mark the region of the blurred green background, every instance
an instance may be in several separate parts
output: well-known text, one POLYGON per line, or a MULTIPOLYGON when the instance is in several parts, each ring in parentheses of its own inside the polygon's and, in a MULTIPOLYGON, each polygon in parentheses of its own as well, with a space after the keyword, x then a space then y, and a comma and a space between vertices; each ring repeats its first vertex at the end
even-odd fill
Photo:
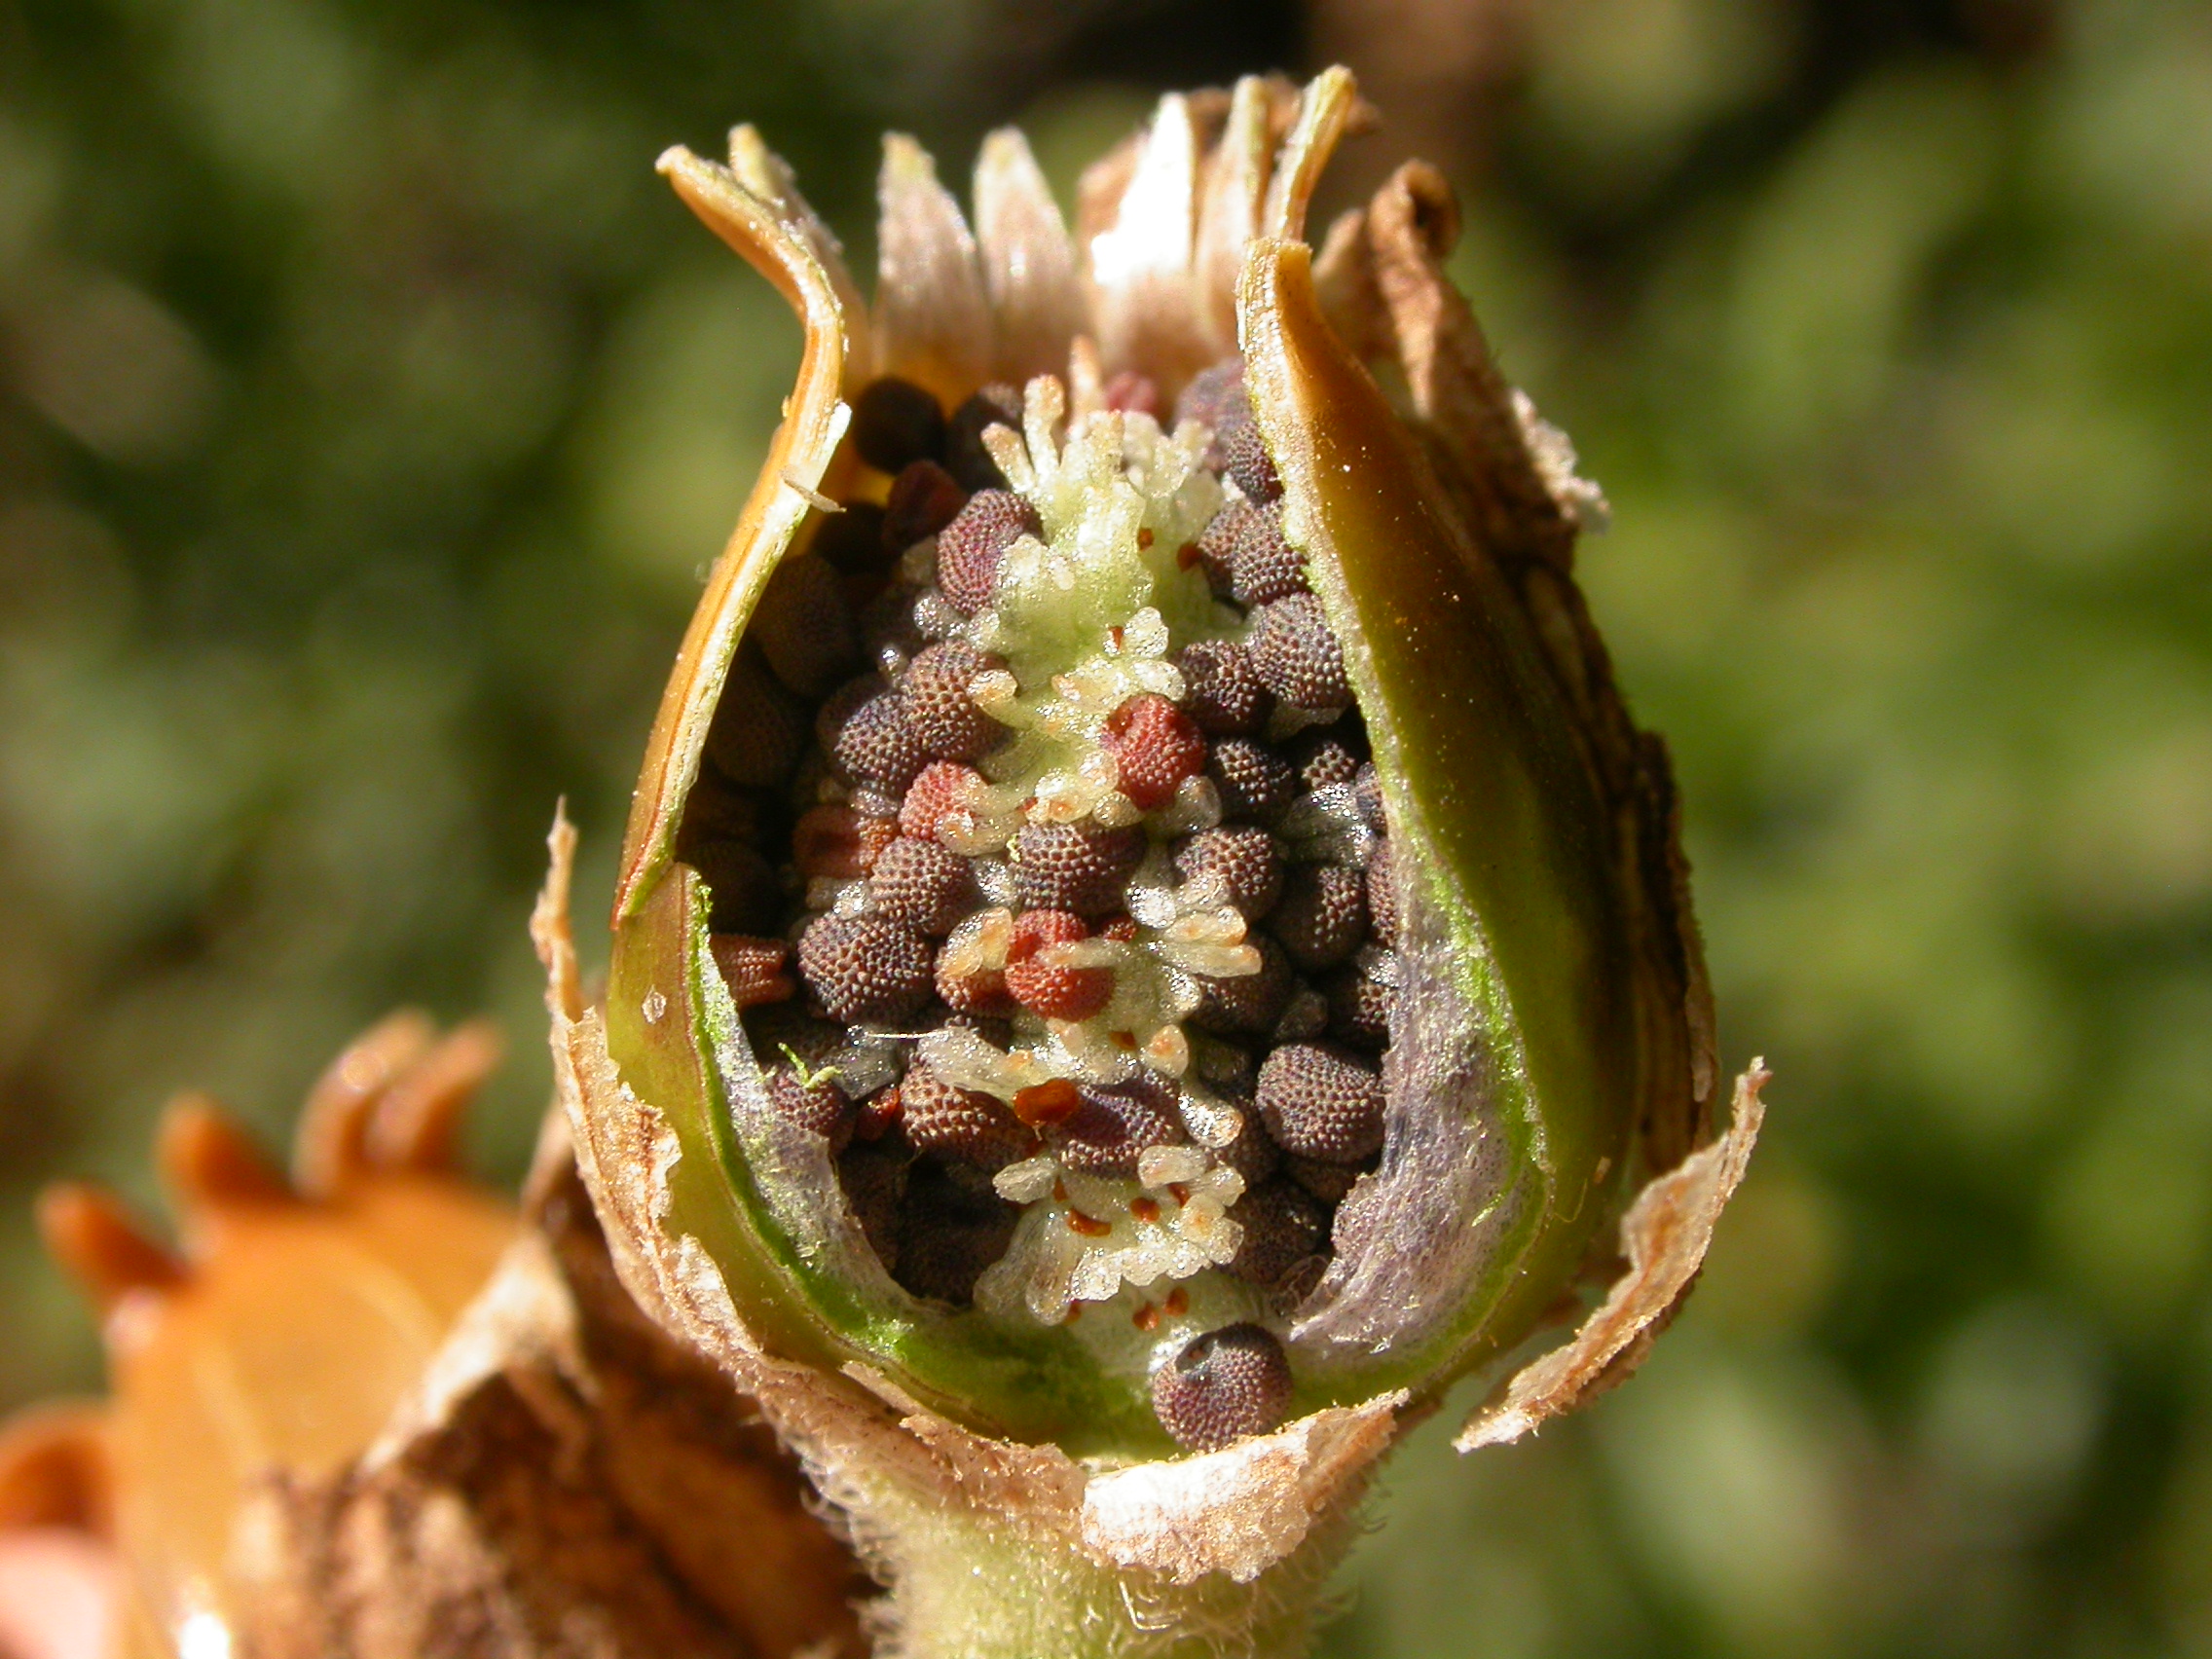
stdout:
POLYGON ((1459 270, 1514 376, 1574 435, 1618 516, 1582 567, 1638 714, 1674 742, 1731 1064, 1762 1051, 1777 1069, 1767 1141, 1691 1308, 1637 1384, 1528 1445, 1457 1461, 1433 1424, 1392 1470, 1326 1651, 1356 1656, 2212 1654, 2212 9, 2099 0, 0 0, 0 1407, 98 1379, 90 1322, 32 1243, 29 1196, 59 1172, 97 1175, 152 1206, 145 1140, 169 1090, 211 1087, 274 1139, 327 1053, 393 1003, 499 1016, 514 1050, 471 1144, 482 1169, 511 1179, 548 1086, 525 919, 557 794, 585 831, 588 911, 601 905, 645 724, 700 576, 734 516, 793 365, 796 336, 772 295, 694 225, 650 171, 659 148, 757 122, 866 262, 876 130, 916 130, 957 177, 988 125, 1022 120, 1061 186, 1164 87, 1347 57, 1391 120, 1348 159, 1344 196, 1412 150, 1448 163, 1470 206, 1459 270))

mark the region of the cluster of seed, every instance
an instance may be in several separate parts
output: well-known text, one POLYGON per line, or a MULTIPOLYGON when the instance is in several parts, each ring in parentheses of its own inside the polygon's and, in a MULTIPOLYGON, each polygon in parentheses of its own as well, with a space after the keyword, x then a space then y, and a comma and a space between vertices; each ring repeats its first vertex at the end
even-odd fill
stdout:
MULTIPOLYGON (((1251 418, 1236 358, 1198 376, 1174 412, 1198 432, 1211 499, 1225 502, 1175 563, 1203 574, 1217 628, 1170 646, 1160 684, 1117 703, 1093 733, 1104 803, 1073 821, 1006 780, 1013 683, 1005 658, 986 648, 1002 562, 1046 529, 985 437, 1036 415, 1012 387, 985 386, 949 416, 919 387, 886 378, 856 399, 852 441, 889 487, 822 519, 811 543, 778 567, 732 669, 680 839, 711 892, 713 952, 764 1070, 770 1109, 792 1124, 828 1138, 845 1197, 883 1267, 911 1293, 965 1307, 1012 1247, 1025 1210, 1049 1209, 1054 1242, 1095 1300, 1123 1279, 1079 1270, 1133 1230, 1181 1253, 1130 1256, 1138 1288, 1162 1272, 1225 1273, 1256 1315, 1177 1345, 1192 1298, 1136 1296, 1136 1328, 1166 1333, 1150 1366, 1160 1420, 1182 1445, 1202 1450, 1273 1425, 1288 1408, 1280 1322, 1318 1280, 1333 1253, 1334 1218, 1382 1144, 1397 922, 1382 800, 1341 648, 1284 535, 1280 486, 1251 418), (1151 974, 1169 1003, 1155 1029, 1115 1025, 1118 994, 1151 974), (1088 1051, 1140 1057, 1108 1081, 1065 1061, 1088 1051), (1202 1235, 1194 1210, 1223 1205, 1233 1226, 1202 1235)), ((1159 399, 1149 382, 1122 377, 1106 400, 1134 419, 1159 399)), ((1037 1315, 1074 1319, 1082 1292, 1029 1301, 1037 1315)))

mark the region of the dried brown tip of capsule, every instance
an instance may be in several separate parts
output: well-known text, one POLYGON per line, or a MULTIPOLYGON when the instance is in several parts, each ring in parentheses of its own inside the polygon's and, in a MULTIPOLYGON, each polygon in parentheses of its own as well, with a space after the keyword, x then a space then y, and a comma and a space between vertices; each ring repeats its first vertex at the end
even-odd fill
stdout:
POLYGON ((841 1149, 851 1138, 854 1121, 852 1105, 833 1079, 811 1071, 803 1081, 795 1067, 788 1063, 772 1067, 766 1074, 766 1091, 770 1108, 786 1124, 828 1139, 833 1152, 841 1149))
POLYGON ((909 1017, 928 1002, 933 988, 930 946, 918 933, 883 920, 824 915, 809 925, 799 939, 797 956, 801 978, 829 1017, 842 1024, 895 1025, 909 1017))
POLYGON ((377 1102, 365 1129, 364 1148, 369 1163, 382 1168, 432 1171, 453 1169, 456 1159, 456 1140, 461 1116, 503 1055, 503 1043, 496 1027, 486 1020, 471 1020, 454 1029, 427 1054, 404 1071, 377 1102))
POLYGON ((42 1191, 36 1205, 38 1229, 49 1253, 102 1313, 133 1292, 169 1290, 182 1285, 187 1275, 185 1266, 175 1254, 152 1237, 114 1196, 88 1184, 60 1183, 42 1191))
MULTIPOLYGON (((861 640, 846 595, 843 575, 826 559, 809 552, 786 558, 770 577, 755 610, 748 637, 756 641, 778 681, 802 697, 820 699, 850 676, 861 658, 861 640)), ((733 712, 740 719, 754 719, 753 712, 742 705, 733 712)))
POLYGON ((964 615, 972 616, 989 605, 1005 551, 1023 535, 1040 535, 1043 529, 1035 508, 1023 498, 1007 490, 985 489, 976 494, 938 534, 937 570, 940 586, 946 600, 964 615))
POLYGON ((1339 865, 1298 866, 1287 877, 1281 898, 1268 923, 1297 968, 1309 973, 1337 966, 1348 959, 1367 936, 1366 881, 1363 871, 1339 865))
POLYGON ((902 796, 931 757, 914 728, 905 697, 895 690, 879 690, 862 700, 837 723, 832 741, 827 746, 837 768, 851 781, 874 786, 896 798, 902 796))
POLYGON ((173 1099, 164 1110, 156 1137, 156 1166, 174 1207, 188 1218, 196 1212, 234 1206, 287 1201, 294 1197, 288 1181, 246 1133, 209 1095, 188 1092, 173 1099))
POLYGON ((978 389, 961 404, 951 418, 946 443, 946 462, 954 478, 968 491, 1004 490, 1008 482, 983 442, 983 435, 992 425, 1003 425, 1018 431, 1022 421, 1022 397, 1018 387, 994 382, 978 389))
POLYGON ((1225 817, 1269 823, 1279 817, 1299 791, 1296 773, 1286 760, 1262 744, 1249 739, 1224 738, 1212 744, 1205 774, 1214 782, 1225 817))
POLYGON ((866 875, 899 833, 895 820, 861 814, 844 804, 824 803, 808 809, 793 828, 792 840, 793 863, 801 874, 811 879, 854 880, 866 875))
POLYGON ((34 1407, 0 1424, 0 1532, 21 1529, 56 1528, 112 1540, 115 1474, 104 1408, 74 1403, 34 1407))
POLYGON ((1353 1163, 1381 1150, 1384 1134, 1385 1092, 1380 1073, 1360 1056, 1334 1045, 1296 1043, 1275 1048, 1259 1069, 1255 1100, 1272 1137, 1290 1155, 1338 1163, 1353 1163))
POLYGON ((960 761, 977 760, 999 741, 1007 729, 976 704, 968 688, 978 674, 1005 667, 1001 659, 956 640, 930 645, 915 655, 900 682, 917 736, 933 757, 960 761))
POLYGON ((907 1138, 915 1147, 991 1173, 1028 1155, 1033 1145, 1032 1133, 991 1095, 960 1088, 940 1078, 926 1062, 916 1062, 902 1083, 902 1119, 907 1138))
POLYGON ((1135 1175, 1140 1155, 1149 1147, 1179 1144, 1187 1138, 1176 1106, 1177 1094, 1173 1085, 1144 1076, 1117 1086, 1078 1086, 1078 1105, 1051 1133, 1060 1161, 1074 1169, 1098 1176, 1129 1178, 1135 1175))
POLYGON ((1153 1407, 1163 1428, 1185 1451, 1210 1452, 1277 1426, 1287 1414, 1293 1394, 1289 1363, 1279 1343, 1260 1325, 1240 1323, 1200 1335, 1153 1375, 1153 1407))
POLYGON ((756 644, 749 640, 737 652, 705 742, 706 757, 722 777, 735 785, 779 789, 790 781, 804 755, 810 726, 805 705, 774 675, 756 644))
POLYGON ((709 948, 735 1006, 741 1010, 787 1001, 795 994, 795 984, 787 972, 792 948, 786 940, 732 934, 710 934, 709 948))
POLYGON ((1230 556, 1231 595, 1239 605, 1254 607, 1309 591, 1304 556, 1291 547, 1284 535, 1279 502, 1272 502, 1245 515, 1230 556))
POLYGON ((1120 792, 1143 811, 1154 811, 1172 800, 1185 779, 1194 778, 1203 770, 1207 749, 1205 739, 1192 719, 1164 697, 1146 692, 1124 700, 1107 717, 1101 744, 1115 761, 1120 792))
POLYGON ((927 389, 897 377, 884 377, 868 385, 854 401, 851 433, 854 444, 864 461, 879 471, 895 475, 916 461, 943 459, 947 424, 937 400, 927 389))
POLYGON ((1238 1251, 1228 1267, 1233 1275, 1268 1289, 1281 1284, 1322 1248, 1328 1219, 1309 1194, 1290 1181, 1278 1180, 1252 1188, 1231 1210, 1232 1217, 1239 1222, 1244 1232, 1238 1251))
POLYGON ((1014 837, 1013 869, 1017 897, 1023 909, 1066 910, 1088 919, 1124 910, 1124 888, 1144 855, 1147 842, 1142 828, 1093 829, 1052 825, 1025 825, 1014 837))
POLYGON ((1263 917, 1274 906, 1283 889, 1284 866, 1280 848, 1272 834, 1256 827, 1231 825, 1198 831, 1177 843, 1173 856, 1174 867, 1186 883, 1210 877, 1219 883, 1227 901, 1250 921, 1263 917))
POLYGON ((890 843, 876 860, 868 878, 870 900, 878 916, 928 937, 942 938, 973 908, 977 894, 968 861, 930 841, 903 835, 890 843))
POLYGON ((1030 910, 1016 916, 1008 945, 1004 980, 1007 989, 1019 1004, 1043 1017, 1064 1020, 1083 1020, 1104 1008, 1113 995, 1114 977, 1111 968, 1063 966, 1039 959, 1051 946, 1080 942, 1090 933, 1083 918, 1062 910, 1030 910))
POLYGON ((1263 682, 1284 704, 1310 714, 1341 712, 1350 704, 1351 694, 1340 644, 1329 628, 1319 601, 1310 594, 1296 594, 1256 609, 1249 644, 1255 669, 1263 682))
POLYGON ((405 1009, 388 1016, 361 1036, 336 1058, 311 1090, 294 1136, 293 1181, 302 1194, 324 1198, 365 1166, 364 1135, 378 1098, 429 1049, 435 1039, 435 1026, 421 1013, 405 1009))
POLYGON ((1284 951, 1274 940, 1262 935, 1249 940, 1260 952, 1262 965, 1256 974, 1218 977, 1192 976, 1201 997, 1190 1022, 1203 1031, 1229 1036, 1264 1037, 1272 1033, 1288 1003, 1293 987, 1293 972, 1284 951))
POLYGON ((882 533, 885 551, 895 558, 914 543, 939 533, 957 516, 966 498, 966 493, 943 467, 932 461, 917 461, 899 472, 887 498, 882 533))
POLYGON ((1209 737, 1251 736, 1263 730, 1274 700, 1259 678, 1246 647, 1233 640, 1197 641, 1177 653, 1176 664, 1186 684, 1183 706, 1198 729, 1209 737))

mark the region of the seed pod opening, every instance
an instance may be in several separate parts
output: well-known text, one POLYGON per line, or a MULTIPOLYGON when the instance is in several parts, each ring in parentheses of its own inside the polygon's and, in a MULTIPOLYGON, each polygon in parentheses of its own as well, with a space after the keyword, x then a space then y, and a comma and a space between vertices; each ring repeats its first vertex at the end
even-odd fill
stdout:
POLYGON ((1709 1133, 1710 1030, 1659 747, 1629 726, 1566 570, 1586 494, 1541 424, 1502 388, 1439 274, 1451 214, 1430 174, 1408 171, 1333 236, 1318 269, 1301 235, 1312 181, 1356 106, 1340 71, 1298 97, 1254 81, 1200 121, 1182 98, 1095 176, 1080 246, 999 134, 980 246, 924 157, 902 139, 885 164, 883 278, 872 321, 787 174, 742 131, 727 168, 674 151, 663 165, 688 203, 799 306, 809 338, 789 418, 688 636, 654 737, 622 862, 608 1042, 621 1082, 675 1133, 666 1227, 697 1242, 767 1349, 820 1365, 874 1367, 930 1408, 987 1433, 1107 1455, 1216 1446, 1302 1412, 1442 1386, 1514 1352, 1565 1300, 1602 1288, 1629 1198, 1709 1133), (834 1038, 810 1056, 776 1046, 794 1010, 830 1020, 834 1038), (879 526, 882 562, 855 556, 844 513, 879 526), (723 826, 713 860, 675 825, 723 826), (743 787, 765 798, 750 818, 716 802, 743 787), (767 946, 711 948, 710 923, 767 946), (1394 405, 1359 355, 1387 362, 1394 405))

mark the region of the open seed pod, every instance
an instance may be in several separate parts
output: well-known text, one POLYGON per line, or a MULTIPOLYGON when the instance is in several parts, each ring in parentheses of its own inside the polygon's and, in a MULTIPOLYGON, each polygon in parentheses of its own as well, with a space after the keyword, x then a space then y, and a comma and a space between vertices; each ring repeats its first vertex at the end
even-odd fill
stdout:
POLYGON ((1498 1382, 1468 1441, 1509 1437, 1626 1371, 1688 1284, 1756 1129, 1758 1069, 1740 1084, 1728 1136, 1712 1141, 1713 1028, 1661 745, 1630 725, 1568 570, 1575 534, 1602 504, 1559 434, 1503 384, 1441 265, 1456 227, 1437 174, 1410 166, 1311 253, 1306 205, 1334 144, 1365 114, 1340 69, 1300 92, 1267 80, 1163 100, 1149 129, 1090 169, 1072 240, 1018 134, 994 134, 977 165, 974 232, 911 141, 888 141, 873 314, 783 166, 740 128, 726 166, 672 150, 661 167, 695 212, 791 299, 807 328, 799 377, 764 469, 693 620, 653 732, 622 856, 605 1008, 583 1005, 566 922, 566 830, 537 932, 552 974, 556 1059, 586 1176, 634 1296, 722 1365, 798 1448, 903 1604, 905 1651, 1049 1651, 1053 1597, 1139 1626, 1142 1597, 1282 1651, 1306 1599, 1205 1602, 1278 1567, 1314 1580, 1344 1534, 1343 1507, 1400 1419, 1471 1372, 1498 1382), (1016 1616, 972 1584, 977 1557, 1017 1557, 1030 1611, 1016 1616))

